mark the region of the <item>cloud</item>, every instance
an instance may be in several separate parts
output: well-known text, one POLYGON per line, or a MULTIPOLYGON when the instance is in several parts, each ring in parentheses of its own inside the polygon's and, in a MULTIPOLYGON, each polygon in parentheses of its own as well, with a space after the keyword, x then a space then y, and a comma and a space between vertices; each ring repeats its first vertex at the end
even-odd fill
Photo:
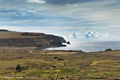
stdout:
MULTIPOLYGON (((72 4, 76 4, 77 2, 77 4, 81 3, 92 2, 97 0, 46 0, 46 3, 54 5, 61 5, 72 4)), ((101 0, 101 1, 102 1, 103 0, 101 0)))
POLYGON ((87 33, 86 32, 84 36, 86 37, 84 38, 103 38, 103 35, 101 33, 89 31, 87 33))
POLYGON ((82 33, 74 32, 73 33, 66 37, 66 39, 75 40, 81 41, 84 40, 86 41, 97 40, 95 41, 100 40, 104 41, 107 40, 120 40, 120 35, 112 35, 108 33, 103 34, 95 31, 87 31, 86 33, 82 33))
POLYGON ((101 23, 106 25, 107 23, 107 25, 110 24, 110 25, 113 24, 119 24, 120 17, 119 15, 120 11, 117 5, 113 5, 111 4, 115 4, 118 2, 115 0, 108 1, 106 0, 104 1, 97 1, 86 3, 79 4, 81 3, 73 4, 68 4, 64 6, 56 6, 56 7, 52 9, 54 15, 61 15, 65 17, 69 17, 69 18, 77 21, 77 24, 81 25, 79 24, 81 23, 85 25, 88 24, 93 25, 101 23), (116 16, 117 14, 117 18, 116 16), (112 6, 109 6, 110 5, 112 6))
POLYGON ((0 13, 1 15, 6 16, 28 16, 31 12, 24 11, 12 10, 1 10, 0 13))
POLYGON ((31 3, 38 3, 42 4, 46 3, 45 0, 29 0, 26 2, 31 3))
POLYGON ((120 34, 119 29, 120 31, 120 22, 119 24, 120 18, 120 1, 118 0, 11 0, 13 1, 5 0, 0 0, 0 23, 1 27, 4 26, 20 26, 26 30, 27 31, 26 27, 27 28, 29 28, 35 31, 39 31, 36 29, 41 29, 40 31, 53 33, 56 34, 60 34, 61 36, 65 36, 70 34, 73 32, 74 32, 81 37, 85 37, 81 34, 85 34, 87 30, 95 31, 99 33, 102 33, 102 35, 108 33, 115 35, 116 35, 120 34), (38 26, 39 28, 34 29, 35 26, 38 26), (80 34, 77 33, 81 32, 80 33, 80 34))
MULTIPOLYGON (((24 27, 20 26, 4 26, 0 25, 0 29, 7 29, 13 31, 17 31, 30 32, 39 32, 51 34, 60 35, 61 36, 69 34, 70 31, 67 29, 71 29, 74 27, 68 27, 70 28, 67 27, 61 28, 61 26, 54 27, 52 26, 33 26, 35 27, 29 26, 24 27), (62 32, 62 33, 61 34, 61 32, 62 32)), ((19 22, 19 21, 18 20, 18 22, 19 22)), ((27 21, 26 20, 26 22, 27 22, 27 21)), ((20 21, 20 23, 21 23, 21 22, 20 21)))

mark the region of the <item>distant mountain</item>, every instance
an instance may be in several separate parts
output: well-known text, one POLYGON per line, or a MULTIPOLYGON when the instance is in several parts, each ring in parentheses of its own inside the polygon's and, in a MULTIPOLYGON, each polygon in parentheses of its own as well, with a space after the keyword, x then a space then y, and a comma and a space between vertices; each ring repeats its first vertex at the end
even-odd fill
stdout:
POLYGON ((52 35, 41 33, 35 33, 23 32, 19 32, 4 30, 0 30, 0 47, 36 47, 45 48, 54 47, 58 47, 65 46, 61 44, 64 42, 64 43, 66 42, 64 38, 59 36, 52 35))

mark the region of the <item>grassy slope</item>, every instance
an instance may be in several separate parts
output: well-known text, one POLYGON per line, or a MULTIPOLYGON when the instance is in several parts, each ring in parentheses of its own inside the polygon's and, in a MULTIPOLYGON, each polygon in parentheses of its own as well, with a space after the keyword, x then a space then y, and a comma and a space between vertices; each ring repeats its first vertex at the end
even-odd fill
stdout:
POLYGON ((36 39, 36 36, 21 36, 21 34, 22 32, 9 31, 4 31, 6 32, 0 32, 0 39, 4 39, 5 37, 5 39, 18 38, 34 38, 35 37, 36 39))
POLYGON ((9 31, 0 31, 0 39, 9 38, 33 38, 38 36, 20 36, 22 35, 20 34, 25 32, 21 32, 9 31))
MULTIPOLYGON (((81 52, 73 52, 55 51, 36 51, 34 50, 32 54, 27 54, 29 53, 28 49, 26 49, 20 48, 22 49, 17 48, 13 49, 7 48, 2 49, 4 48, 0 49, 0 76, 15 76, 15 68, 17 64, 21 64, 20 65, 25 68, 21 71, 23 72, 17 72, 16 76, 27 76, 28 79, 31 78, 34 80, 39 77, 44 77, 48 79, 49 80, 54 80, 58 73, 58 80, 66 80, 70 79, 70 77, 75 80, 81 80, 79 79, 86 80, 107 80, 112 79, 110 80, 120 79, 120 73, 119 75, 120 69, 120 50, 104 52, 83 53, 81 52), (64 60, 61 60, 62 59, 64 60)), ((40 80, 40 78, 38 79, 40 80)), ((26 78, 25 80, 27 80, 26 78)), ((45 80, 44 78, 43 80, 45 80)))
MULTIPOLYGON (((1 42, 0 47, 7 47, 11 46, 18 47, 37 47, 35 46, 43 48, 50 47, 58 47, 62 46, 62 43, 61 42, 57 37, 48 35, 42 36, 21 36, 21 34, 22 32, 7 31, 0 31, 0 44, 1 42)), ((41 34, 43 34, 42 32, 41 34)))
POLYGON ((0 37, 5 36, 20 36, 21 32, 16 32, 10 31, 6 31, 4 32, 0 32, 0 37))

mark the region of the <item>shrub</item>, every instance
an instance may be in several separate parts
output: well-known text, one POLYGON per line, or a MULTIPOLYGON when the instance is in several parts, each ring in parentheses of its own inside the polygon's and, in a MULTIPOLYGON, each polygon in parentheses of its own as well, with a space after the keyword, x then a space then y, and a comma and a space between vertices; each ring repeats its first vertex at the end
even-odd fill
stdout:
POLYGON ((63 61, 65 59, 59 58, 58 57, 58 61, 63 61))
POLYGON ((63 61, 65 59, 60 58, 55 56, 54 59, 57 59, 59 61, 63 61))
POLYGON ((23 71, 22 70, 21 66, 18 64, 16 67, 16 71, 19 72, 23 71))
POLYGON ((54 59, 58 59, 59 58, 55 56, 54 59))
POLYGON ((107 49, 104 51, 112 51, 112 49, 107 49))

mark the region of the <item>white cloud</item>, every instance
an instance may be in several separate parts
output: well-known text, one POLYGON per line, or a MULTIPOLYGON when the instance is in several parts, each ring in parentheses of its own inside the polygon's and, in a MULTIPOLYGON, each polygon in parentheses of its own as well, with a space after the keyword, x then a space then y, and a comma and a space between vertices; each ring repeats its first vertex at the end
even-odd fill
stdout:
MULTIPOLYGON (((0 29, 7 29, 13 31, 17 31, 30 32, 40 32, 44 33, 57 35, 61 36, 65 35, 63 36, 67 35, 70 31, 69 32, 65 31, 70 28, 73 28, 74 27, 69 27, 69 28, 67 27, 62 28, 59 26, 55 27, 51 26, 38 26, 30 27, 32 26, 27 27, 29 26, 24 27, 18 26, 4 26, 0 25, 0 29), (62 32, 62 33, 61 34, 61 32, 62 32)), ((18 22, 19 22, 19 21, 18 20, 18 22)), ((27 21, 26 20, 26 22, 27 22, 27 21)), ((15 21, 15 23, 16 23, 16 22, 15 21)))
MULTIPOLYGON (((44 20, 38 20, 30 19, 28 20, 18 20, 10 21, 12 20, 5 21, 1 21, 0 23, 3 24, 18 24, 25 23, 29 24, 27 23, 32 24, 36 24, 31 22, 35 21, 36 23, 40 23, 48 21, 46 20, 42 19, 44 20)), ((0 18, 0 20, 1 20, 1 19, 0 18)))
MULTIPOLYGON (((24 31, 38 31, 50 33, 59 34, 63 36, 68 35, 74 31, 77 32, 81 32, 75 34, 79 35, 79 38, 84 38, 83 33, 85 36, 86 31, 90 30, 92 31, 96 31, 103 34, 100 34, 103 36, 104 34, 104 38, 107 38, 112 34, 116 35, 120 34, 119 29, 120 31, 120 10, 119 1, 117 0, 97 0, 93 2, 78 3, 74 4, 59 5, 48 4, 47 0, 23 0, 24 1, 18 0, 12 0, 15 2, 9 2, 11 1, 5 2, 8 0, 2 0, 0 3, 0 11, 1 9, 0 16, 0 21, 1 19, 0 24, 3 26, 0 26, 0 27, 4 26, 16 26, 21 26, 20 28, 24 29, 24 31), (29 4, 31 3, 39 3, 37 4, 29 4), (39 19, 46 19, 44 20, 37 20, 39 19), (39 26, 37 28, 33 27, 35 26, 39 26), (42 4, 45 3, 47 3, 43 5, 39 5, 42 4), (22 18, 21 19, 21 20, 18 19, 22 18), (20 4, 15 4, 18 3, 20 4), (31 19, 34 18, 33 20, 31 19), (107 34, 108 33, 109 33, 111 34, 107 34), (27 3, 25 2, 27 1, 27 3), (32 29, 31 27, 32 25, 32 29), (117 3, 119 4, 116 4, 117 3), (27 26, 29 27, 26 27, 27 26), (69 27, 70 26, 72 27, 69 27), (27 29, 28 28, 30 29, 27 29)), ((9 27, 8 27, 8 29, 12 29, 9 27)), ((19 30, 23 31, 20 29, 19 29, 19 30)), ((92 33, 91 35, 93 35, 92 33)))
POLYGON ((108 40, 120 40, 120 35, 112 35, 108 33, 104 33, 104 34, 94 31, 87 31, 86 33, 82 33, 74 32, 65 38, 67 39, 70 40, 68 39, 73 40, 80 40, 78 41, 83 40, 87 41, 92 40, 103 40, 101 41, 108 40))
POLYGON ((46 3, 45 0, 29 0, 26 2, 31 3, 38 3, 42 4, 46 3))
POLYGON ((106 41, 115 40, 120 40, 120 35, 118 34, 116 35, 108 33, 104 33, 95 31, 79 32, 73 32, 73 33, 67 29, 74 28, 72 27, 62 27, 64 28, 59 27, 55 27, 49 26, 50 27, 46 26, 40 26, 28 27, 14 26, 4 26, 0 25, 0 29, 7 29, 12 31, 16 31, 31 32, 39 32, 43 33, 52 34, 64 37, 65 39, 70 41, 74 40, 81 41, 89 41, 93 40, 91 41, 95 40, 93 41, 97 40, 96 41, 100 40, 103 41, 108 40, 106 41))
MULTIPOLYGON (((73 19, 77 20, 78 24, 83 21, 90 21, 89 24, 100 24, 98 23, 110 25, 113 24, 120 24, 119 22, 120 20, 120 9, 119 9, 120 7, 116 5, 112 5, 118 2, 116 1, 118 0, 109 0, 111 1, 106 0, 104 1, 97 1, 93 2, 85 3, 80 4, 80 3, 72 5, 70 4, 63 6, 50 6, 54 9, 50 10, 54 12, 53 15, 60 15, 73 19)), ((87 24, 86 22, 85 24, 87 24)), ((73 21, 74 23, 74 20, 73 21)))
POLYGON ((103 38, 103 35, 100 33, 93 31, 87 31, 89 32, 85 33, 84 37, 87 38, 103 38))

